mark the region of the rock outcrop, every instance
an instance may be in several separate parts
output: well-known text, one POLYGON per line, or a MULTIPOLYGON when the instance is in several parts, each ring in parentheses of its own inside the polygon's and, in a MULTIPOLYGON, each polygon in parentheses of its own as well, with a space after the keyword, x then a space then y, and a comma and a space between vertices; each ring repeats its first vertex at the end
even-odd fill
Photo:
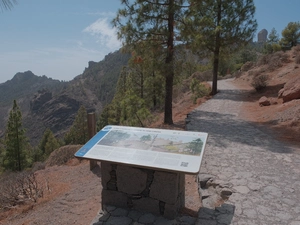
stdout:
POLYGON ((283 99, 283 102, 287 102, 296 99, 300 99, 300 76, 298 76, 293 79, 289 80, 284 86, 278 93, 278 97, 283 99))

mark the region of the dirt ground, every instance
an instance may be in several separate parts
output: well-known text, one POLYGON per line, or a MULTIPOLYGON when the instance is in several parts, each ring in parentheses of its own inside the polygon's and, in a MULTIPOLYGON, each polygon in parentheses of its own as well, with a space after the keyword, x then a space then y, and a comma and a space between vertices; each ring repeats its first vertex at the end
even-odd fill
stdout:
MULTIPOLYGON (((64 165, 47 167, 36 172, 41 182, 44 186, 44 197, 37 202, 18 206, 5 212, 0 212, 0 225, 26 225, 41 224, 45 225, 56 224, 88 224, 95 217, 101 206, 101 185, 100 170, 98 166, 92 173, 89 169, 89 162, 84 160, 80 162, 76 159, 73 159, 64 165)), ((300 70, 292 60, 281 67, 271 71, 265 70, 271 78, 268 87, 263 91, 258 93, 250 86, 251 78, 247 71, 238 78, 233 81, 235 85, 244 90, 241 98, 243 99, 242 110, 240 117, 259 126, 267 132, 274 134, 274 138, 276 138, 299 146, 300 142, 300 100, 295 100, 283 104, 281 100, 277 98, 278 90, 283 87, 284 83, 289 79, 300 74, 300 70), (272 97, 277 104, 262 107, 258 105, 258 101, 261 96, 272 97)), ((178 98, 173 105, 173 117, 174 125, 170 126, 163 125, 163 114, 157 115, 158 121, 152 124, 151 127, 171 129, 185 129, 185 116, 201 103, 206 101, 209 98, 198 99, 197 104, 192 104, 191 93, 185 93, 178 98)), ((195 180, 195 176, 186 176, 186 208, 184 212, 194 216, 198 209, 201 205, 195 180)))

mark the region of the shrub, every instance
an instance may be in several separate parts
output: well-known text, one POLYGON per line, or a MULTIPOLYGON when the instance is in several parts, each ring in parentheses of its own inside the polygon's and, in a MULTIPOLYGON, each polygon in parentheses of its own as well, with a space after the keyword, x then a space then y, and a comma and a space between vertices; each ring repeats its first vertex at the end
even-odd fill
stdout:
POLYGON ((255 88, 256 91, 259 91, 263 89, 267 86, 268 82, 268 75, 261 75, 253 77, 251 84, 251 86, 255 88))
POLYGON ((257 66, 260 66, 268 64, 269 59, 268 55, 264 55, 260 56, 257 62, 257 66))
POLYGON ((298 43, 298 45, 293 47, 292 50, 293 48, 293 52, 296 56, 300 51, 300 46, 298 43))
POLYGON ((192 79, 190 87, 191 90, 193 94, 192 100, 193 98, 193 103, 196 104, 196 101, 197 99, 208 95, 210 91, 206 86, 195 79, 192 79))
POLYGON ((241 71, 245 72, 251 69, 252 67, 253 69, 254 63, 250 61, 246 62, 243 66, 242 64, 241 71))
POLYGON ((46 167, 50 166, 59 165, 63 165, 69 161, 71 159, 75 158, 74 155, 82 146, 83 145, 68 145, 61 147, 52 152, 46 162, 45 161, 46 167))
POLYGON ((17 173, 8 173, 2 176, 0 180, 0 209, 6 209, 29 201, 36 202, 38 198, 43 197, 43 193, 44 187, 38 181, 34 172, 28 171, 24 171, 17 173))
POLYGON ((272 54, 264 55, 260 57, 257 63, 258 66, 265 65, 267 65, 269 70, 274 70, 277 68, 281 67, 283 64, 284 63, 288 63, 289 61, 289 56, 288 54, 283 52, 284 51, 278 51, 272 54))

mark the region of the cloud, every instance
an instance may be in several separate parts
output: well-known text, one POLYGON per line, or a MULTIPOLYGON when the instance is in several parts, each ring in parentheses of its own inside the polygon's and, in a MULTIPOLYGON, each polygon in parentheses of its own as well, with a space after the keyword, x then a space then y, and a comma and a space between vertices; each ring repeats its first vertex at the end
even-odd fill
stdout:
POLYGON ((111 18, 115 16, 115 13, 111 12, 104 12, 100 11, 102 12, 91 12, 87 13, 87 15, 96 16, 101 16, 103 19, 103 17, 107 17, 111 18))
POLYGON ((97 42, 113 51, 121 47, 121 43, 117 38, 116 29, 111 26, 107 18, 101 18, 96 21, 84 29, 83 32, 89 33, 97 38, 97 42))

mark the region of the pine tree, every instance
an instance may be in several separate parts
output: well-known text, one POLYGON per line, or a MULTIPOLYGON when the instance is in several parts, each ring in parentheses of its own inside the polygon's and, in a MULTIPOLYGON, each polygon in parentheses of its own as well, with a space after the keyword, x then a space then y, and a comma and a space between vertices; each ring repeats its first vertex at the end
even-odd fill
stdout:
POLYGON ((54 136, 52 132, 51 132, 47 139, 47 141, 45 145, 45 156, 48 157, 52 152, 60 147, 60 145, 58 141, 54 136))
POLYGON ((53 151, 61 146, 59 142, 54 136, 52 131, 48 128, 47 128, 44 133, 44 134, 34 155, 34 161, 42 161, 46 159, 50 154, 53 151))
POLYGON ((5 147, 6 145, 5 154, 4 165, 6 170, 19 171, 23 170, 26 166, 27 163, 26 158, 26 152, 29 146, 27 139, 25 135, 25 130, 22 126, 22 115, 20 109, 17 104, 16 100, 14 100, 12 110, 10 111, 5 134, 5 147))
POLYGON ((151 43, 153 51, 154 49, 161 53, 159 58, 165 62, 161 72, 164 76, 165 80, 164 123, 169 124, 173 124, 172 113, 172 99, 174 76, 174 50, 176 38, 176 20, 181 18, 184 6, 184 0, 177 0, 146 1, 138 0, 132 1, 126 0, 122 0, 122 3, 125 7, 119 11, 116 17, 113 21, 114 26, 118 29, 118 37, 124 41, 124 46, 138 50, 137 46, 141 43, 151 43))
POLYGON ((273 27, 269 35, 268 36, 268 43, 272 44, 274 43, 278 43, 279 41, 279 35, 277 33, 276 29, 274 28, 273 27))
POLYGON ((64 139, 66 144, 85 144, 88 140, 89 139, 88 134, 87 113, 87 112, 84 106, 81 106, 78 111, 74 121, 69 131, 65 136, 64 139))
POLYGON ((281 46, 279 44, 279 37, 275 28, 272 28, 272 29, 269 35, 268 34, 268 39, 267 41, 264 45, 264 52, 268 54, 271 53, 275 53, 273 52, 279 51, 281 50, 281 46))
POLYGON ((285 28, 282 32, 282 40, 281 38, 280 43, 283 47, 287 47, 285 46, 292 48, 290 47, 296 46, 299 42, 300 44, 300 22, 290 22, 285 28))
POLYGON ((213 54, 213 78, 212 93, 213 95, 217 93, 217 80, 219 68, 220 54, 226 47, 232 51, 237 50, 240 45, 249 43, 252 39, 254 33, 257 28, 257 23, 254 18, 255 8, 253 0, 204 0, 200 1, 190 0, 190 5, 189 9, 186 13, 183 30, 183 34, 182 38, 189 42, 191 44, 192 48, 198 51, 202 49, 206 49, 213 54))

